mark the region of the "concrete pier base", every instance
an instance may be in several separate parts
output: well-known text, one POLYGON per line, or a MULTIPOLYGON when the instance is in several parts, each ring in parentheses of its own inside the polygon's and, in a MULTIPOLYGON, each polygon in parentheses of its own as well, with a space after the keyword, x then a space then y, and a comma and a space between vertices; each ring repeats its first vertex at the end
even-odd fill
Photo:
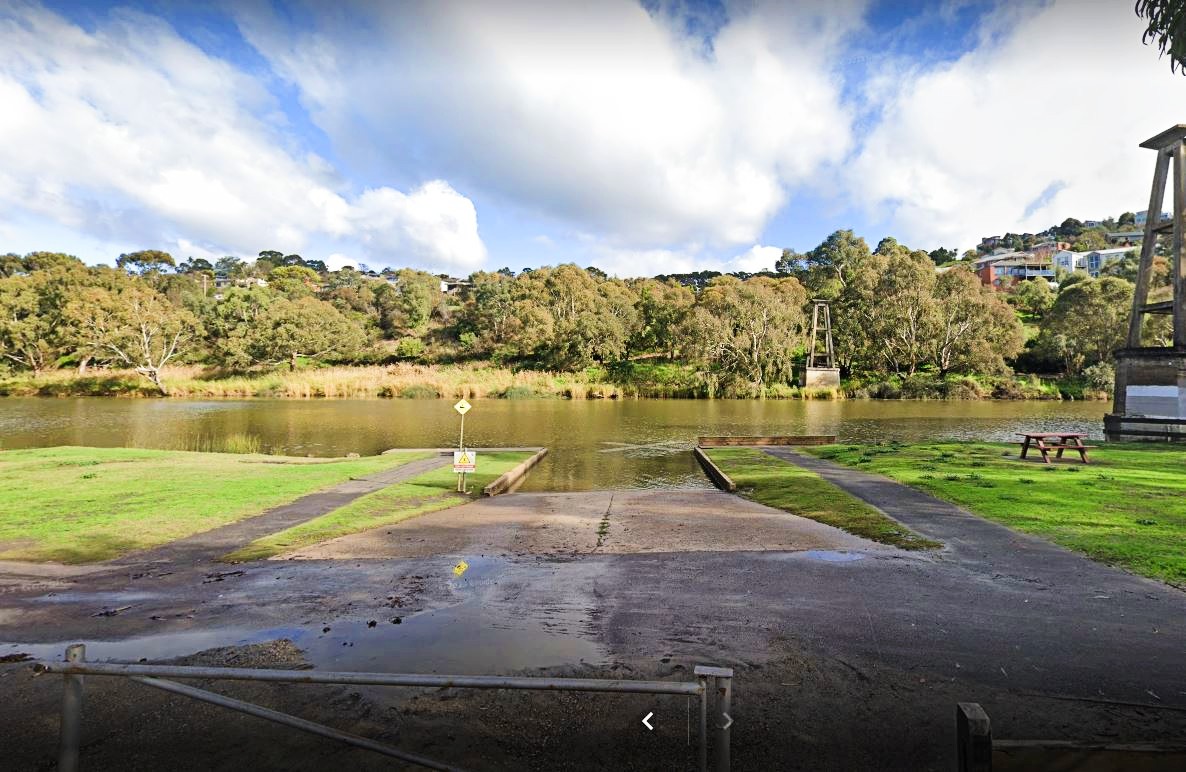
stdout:
POLYGON ((840 372, 839 368, 806 367, 800 380, 803 388, 838 388, 840 385, 840 372))
POLYGON ((1131 348, 1118 350, 1115 355, 1116 378, 1113 412, 1105 417, 1105 432, 1108 440, 1186 441, 1186 349, 1174 348, 1131 348))

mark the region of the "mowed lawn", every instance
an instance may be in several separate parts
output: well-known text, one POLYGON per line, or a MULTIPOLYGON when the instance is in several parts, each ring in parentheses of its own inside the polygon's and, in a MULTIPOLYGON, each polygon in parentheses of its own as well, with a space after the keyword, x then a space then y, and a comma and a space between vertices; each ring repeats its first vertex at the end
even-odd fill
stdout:
POLYGON ((1018 444, 936 442, 923 444, 842 445, 805 449, 820 457, 887 476, 959 505, 983 517, 1044 538, 1106 563, 1122 566, 1139 574, 1186 586, 1186 448, 1165 444, 1139 443, 1110 443, 1090 451, 1090 465, 1079 464, 1077 454, 1046 466, 1035 452, 1027 461, 1020 461, 1018 444))
POLYGON ((58 447, 0 452, 0 560, 51 561, 76 564, 106 560, 240 520, 327 487, 433 455, 422 451, 352 459, 315 459, 274 456, 115 448, 58 447))
POLYGON ((755 449, 735 448, 714 448, 705 451, 716 465, 736 483, 739 494, 763 504, 823 523, 871 540, 910 550, 927 549, 942 546, 937 542, 920 536, 878 510, 823 479, 819 475, 755 449))
POLYGON ((370 493, 334 511, 288 529, 259 539, 223 557, 224 561, 231 562, 264 559, 294 551, 299 548, 370 529, 394 524, 406 519, 466 503, 480 496, 483 487, 532 456, 532 452, 502 451, 478 453, 477 472, 467 475, 467 493, 456 492, 457 475, 447 466, 426 472, 401 483, 370 493))

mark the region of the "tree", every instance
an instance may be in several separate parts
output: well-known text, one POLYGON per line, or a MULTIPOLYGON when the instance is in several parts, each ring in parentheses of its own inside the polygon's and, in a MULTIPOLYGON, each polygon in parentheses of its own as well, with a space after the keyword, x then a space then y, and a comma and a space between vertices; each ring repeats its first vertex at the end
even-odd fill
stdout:
POLYGON ((314 271, 302 266, 284 266, 273 269, 267 276, 268 286, 280 294, 292 298, 311 296, 317 290, 320 278, 314 271))
POLYGON ((694 308, 682 325, 682 336, 691 358, 713 382, 718 378, 737 383, 746 383, 759 390, 768 384, 788 381, 792 375, 792 360, 804 347, 806 323, 803 307, 808 293, 796 278, 755 277, 743 282, 734 277, 724 276, 711 280, 701 293, 694 308))
POLYGON ((1156 43, 1162 56, 1169 55, 1171 72, 1176 72, 1179 67, 1186 74, 1186 8, 1177 0, 1137 0, 1135 7, 1137 15, 1148 22, 1142 40, 1147 45, 1152 41, 1156 43))
POLYGON ((295 371, 299 358, 321 358, 329 355, 344 356, 356 353, 366 343, 365 334, 359 325, 344 316, 330 304, 312 297, 301 297, 296 299, 278 298, 256 315, 244 341, 244 352, 254 362, 274 365, 288 363, 291 370, 295 371))
POLYGON ((207 273, 213 275, 215 269, 213 264, 203 258, 195 258, 191 256, 188 259, 177 266, 178 273, 207 273))
POLYGON ((941 247, 930 252, 928 256, 933 261, 936 266, 940 266, 954 261, 958 259, 958 253, 954 250, 941 247))
POLYGON ((402 269, 396 272, 393 302, 387 310, 390 323, 393 328, 408 332, 423 329, 429 321, 434 309, 438 308, 443 302, 439 279, 428 273, 411 269, 402 269))
POLYGON ((0 256, 0 278, 12 276, 25 271, 25 263, 23 258, 13 253, 8 253, 0 256))
POLYGON ((1059 235, 1065 238, 1073 238, 1078 236, 1083 231, 1084 227, 1082 222, 1073 218, 1067 218, 1058 226, 1056 230, 1059 235))
POLYGON ((100 287, 88 288, 67 305, 65 315, 72 324, 72 336, 78 347, 94 358, 128 367, 147 378, 167 397, 168 391, 160 373, 166 364, 185 353, 200 336, 201 329, 197 319, 189 311, 172 306, 150 287, 138 282, 131 282, 117 290, 100 287))
POLYGON ((800 270, 804 264, 805 256, 798 253, 794 250, 789 248, 784 248, 780 256, 776 261, 774 268, 775 273, 780 274, 791 274, 800 270))
MULTIPOLYGON (((1006 360, 1015 358, 1023 350, 1024 340, 1022 328, 1011 308, 1001 300, 999 293, 982 284, 970 270, 954 269, 941 274, 937 279, 934 294, 937 301, 932 317, 933 327, 926 336, 929 361, 943 377, 952 372, 969 374, 1007 372, 1006 360)), ((1044 281, 1036 280, 1025 284, 1040 284, 1050 290, 1044 281)))
POLYGON ((675 358, 680 326, 695 303, 696 297, 692 290, 673 281, 662 282, 652 279, 646 279, 636 283, 637 301, 636 305, 639 315, 639 323, 636 334, 631 338, 629 349, 633 352, 642 353, 661 352, 671 359, 675 358))
POLYGON ((1118 220, 1118 224, 1123 227, 1124 225, 1135 226, 1135 214, 1131 212, 1126 212, 1121 214, 1118 220))
POLYGON ((1095 228, 1082 231, 1072 245, 1072 251, 1085 252, 1104 249, 1108 248, 1108 244, 1105 232, 1101 229, 1093 229, 1095 228))
POLYGON ((827 298, 835 298, 862 265, 868 262, 871 254, 867 244, 863 238, 855 236, 851 230, 838 230, 830 235, 826 240, 806 255, 807 276, 806 281, 808 288, 817 296, 827 298))
POLYGON ((242 260, 233 256, 225 256, 215 261, 214 266, 215 275, 230 278, 238 278, 242 276, 246 267, 246 263, 242 260))
POLYGON ((22 368, 33 371, 35 375, 55 365, 58 360, 74 350, 65 313, 68 303, 86 285, 104 274, 100 271, 90 272, 78 260, 72 259, 57 261, 40 260, 38 269, 0 279, 0 357, 22 368))
POLYGON ((175 266, 175 260, 169 253, 158 250, 143 250, 135 252, 122 254, 116 259, 116 267, 132 274, 145 275, 152 273, 162 273, 175 266))
POLYGON ((1062 363, 1065 371, 1070 374, 1079 374, 1085 367, 1109 360, 1113 351, 1124 344, 1132 302, 1133 286, 1130 282, 1114 277, 1102 277, 1098 279, 1082 279, 1062 287, 1039 333, 1037 348, 1062 363))
POLYGON ((1022 282, 1008 297, 1008 301, 1021 311, 1034 317, 1041 318, 1053 305, 1056 295, 1044 279, 1040 278, 1022 282))

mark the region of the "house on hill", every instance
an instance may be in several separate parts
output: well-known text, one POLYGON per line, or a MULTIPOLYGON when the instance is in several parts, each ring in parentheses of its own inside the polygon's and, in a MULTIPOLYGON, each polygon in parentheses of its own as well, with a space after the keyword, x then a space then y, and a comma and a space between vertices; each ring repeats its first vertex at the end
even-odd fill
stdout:
POLYGON ((1129 253, 1133 251, 1131 247, 1120 247, 1086 252, 1083 268, 1093 277, 1098 277, 1103 268, 1122 259, 1129 253))

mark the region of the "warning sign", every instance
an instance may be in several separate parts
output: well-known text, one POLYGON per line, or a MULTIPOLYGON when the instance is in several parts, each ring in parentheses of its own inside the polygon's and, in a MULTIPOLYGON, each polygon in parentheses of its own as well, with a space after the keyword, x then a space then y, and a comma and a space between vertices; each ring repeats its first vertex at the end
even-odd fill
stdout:
POLYGON ((460 399, 453 407, 460 415, 464 416, 472 407, 470 403, 464 399, 460 399))
POLYGON ((459 577, 463 575, 468 568, 468 563, 463 560, 456 564, 453 568, 453 572, 455 576, 459 577))
POLYGON ((467 450, 465 451, 453 451, 453 469, 454 473, 473 472, 476 470, 476 452, 467 450))

